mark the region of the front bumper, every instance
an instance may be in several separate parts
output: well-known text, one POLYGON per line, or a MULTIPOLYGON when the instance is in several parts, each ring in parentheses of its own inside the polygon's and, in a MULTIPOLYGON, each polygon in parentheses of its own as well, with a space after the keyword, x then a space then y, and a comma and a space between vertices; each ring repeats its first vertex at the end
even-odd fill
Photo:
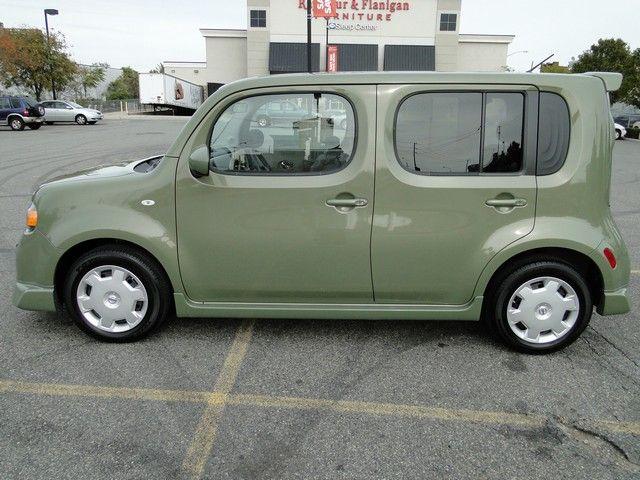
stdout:
POLYGON ((99 115, 95 114, 97 115, 92 115, 88 117, 89 122, 90 121, 94 121, 103 120, 104 116, 101 114, 99 115))
POLYGON ((631 304, 627 287, 626 287, 613 291, 605 291, 601 302, 597 309, 597 312, 602 315, 611 315, 628 313, 631 309, 631 304))
POLYGON ((55 311, 54 293, 54 277, 55 269, 59 256, 57 251, 49 241, 38 229, 30 232, 25 232, 22 236, 16 251, 16 284, 12 300, 14 305, 24 310, 40 310, 55 311))

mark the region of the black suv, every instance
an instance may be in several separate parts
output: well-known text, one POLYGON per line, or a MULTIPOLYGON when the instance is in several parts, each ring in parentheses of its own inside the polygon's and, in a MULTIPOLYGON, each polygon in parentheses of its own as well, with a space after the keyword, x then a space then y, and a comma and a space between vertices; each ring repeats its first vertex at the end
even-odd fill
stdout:
POLYGON ((25 125, 31 129, 36 130, 41 127, 44 121, 45 108, 35 101, 26 97, 10 96, 0 96, 0 125, 9 125, 12 130, 19 131, 24 129, 25 125))
POLYGON ((622 114, 615 117, 614 121, 620 125, 622 125, 625 129, 629 129, 633 127, 636 123, 640 122, 640 114, 622 114))

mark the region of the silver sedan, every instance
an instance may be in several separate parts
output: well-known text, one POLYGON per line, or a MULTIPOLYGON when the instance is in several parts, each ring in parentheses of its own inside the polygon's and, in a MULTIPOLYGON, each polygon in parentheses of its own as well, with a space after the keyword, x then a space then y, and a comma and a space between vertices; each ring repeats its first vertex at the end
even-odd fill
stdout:
POLYGON ((55 122, 74 122, 79 125, 94 124, 99 120, 103 120, 103 115, 100 111, 86 108, 72 101, 54 100, 40 102, 45 109, 45 123, 52 124, 55 122))

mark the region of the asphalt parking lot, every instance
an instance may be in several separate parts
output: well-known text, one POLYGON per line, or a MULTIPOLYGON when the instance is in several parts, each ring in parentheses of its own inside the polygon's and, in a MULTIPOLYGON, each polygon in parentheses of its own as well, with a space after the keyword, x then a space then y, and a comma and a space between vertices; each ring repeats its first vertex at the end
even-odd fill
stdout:
POLYGON ((590 326, 579 340, 563 351, 547 356, 527 356, 507 350, 477 323, 172 319, 162 330, 142 342, 118 345, 101 343, 84 335, 68 320, 49 314, 22 311, 11 306, 15 251, 32 190, 45 179, 80 169, 164 152, 186 120, 180 118, 107 120, 95 126, 55 125, 36 131, 13 132, 0 128, 0 479, 91 478, 179 479, 206 478, 280 479, 463 478, 527 479, 568 478, 613 479, 640 478, 640 141, 616 142, 611 206, 631 252, 634 311, 624 316, 603 318, 595 314, 590 326))

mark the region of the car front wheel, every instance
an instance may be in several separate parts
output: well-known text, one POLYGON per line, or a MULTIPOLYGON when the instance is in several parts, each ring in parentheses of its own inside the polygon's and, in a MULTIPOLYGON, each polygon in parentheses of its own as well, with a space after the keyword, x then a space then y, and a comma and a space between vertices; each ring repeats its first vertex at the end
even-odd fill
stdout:
POLYGON ((493 308, 493 316, 496 329, 507 344, 521 351, 532 353, 543 353, 560 349, 570 344, 579 336, 589 323, 592 313, 593 305, 590 291, 582 275, 571 266, 557 261, 550 260, 527 264, 515 270, 503 280, 497 291, 497 295, 493 308))
POLYGON ((164 273, 154 260, 134 249, 115 245, 94 249, 80 256, 69 269, 64 285, 64 293, 65 303, 75 323, 86 332, 102 340, 115 342, 136 340, 145 336, 162 324, 170 310, 171 289, 164 273))
POLYGON ((83 115, 81 114, 76 116, 75 120, 78 125, 86 125, 87 123, 87 118, 83 115))

